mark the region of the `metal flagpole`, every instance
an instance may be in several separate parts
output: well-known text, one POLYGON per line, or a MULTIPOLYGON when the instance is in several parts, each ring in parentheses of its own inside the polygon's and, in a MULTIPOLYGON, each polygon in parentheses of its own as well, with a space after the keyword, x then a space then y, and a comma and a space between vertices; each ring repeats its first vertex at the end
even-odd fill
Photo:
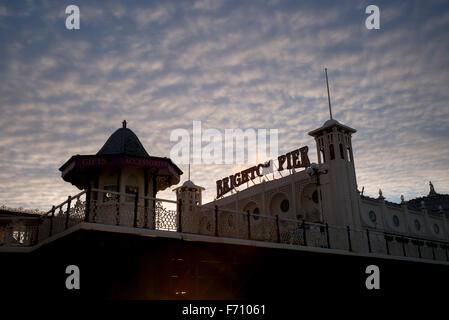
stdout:
POLYGON ((327 86, 328 100, 330 116, 330 119, 333 119, 332 115, 331 104, 329 88, 328 81, 327 68, 325 68, 326 82, 327 86))

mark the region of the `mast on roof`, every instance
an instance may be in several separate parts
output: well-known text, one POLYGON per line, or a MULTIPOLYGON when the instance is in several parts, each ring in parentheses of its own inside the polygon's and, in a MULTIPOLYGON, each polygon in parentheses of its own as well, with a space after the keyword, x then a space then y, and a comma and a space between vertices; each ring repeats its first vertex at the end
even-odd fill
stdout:
POLYGON ((328 81, 327 68, 325 68, 326 83, 327 87, 328 101, 329 107, 330 119, 333 119, 332 114, 331 105, 330 94, 328 81))

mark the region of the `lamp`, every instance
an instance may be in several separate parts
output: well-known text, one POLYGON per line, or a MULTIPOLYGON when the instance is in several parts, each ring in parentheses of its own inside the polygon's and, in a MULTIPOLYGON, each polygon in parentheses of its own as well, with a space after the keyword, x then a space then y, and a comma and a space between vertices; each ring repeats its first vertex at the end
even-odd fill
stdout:
POLYGON ((320 182, 320 176, 323 174, 327 174, 329 170, 329 168, 327 164, 320 165, 316 163, 312 163, 306 170, 306 173, 311 177, 316 176, 317 179, 317 183, 316 183, 319 194, 319 199, 321 212, 320 217, 321 223, 324 219, 323 218, 323 213, 321 197, 320 182))

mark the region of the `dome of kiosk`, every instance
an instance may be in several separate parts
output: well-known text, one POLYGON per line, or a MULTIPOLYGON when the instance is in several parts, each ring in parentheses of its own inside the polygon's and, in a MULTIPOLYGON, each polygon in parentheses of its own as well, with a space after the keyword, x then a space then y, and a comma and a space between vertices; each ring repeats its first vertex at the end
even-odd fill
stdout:
POLYGON ((116 155, 120 154, 132 156, 145 157, 149 157, 149 155, 139 140, 135 133, 126 127, 126 121, 123 121, 123 127, 115 131, 109 138, 103 146, 97 153, 97 155, 116 155))
POLYGON ((63 180, 69 182, 80 189, 85 189, 92 185, 99 176, 103 175, 112 168, 117 172, 117 168, 125 170, 132 168, 141 170, 143 177, 146 174, 151 175, 155 185, 155 190, 160 191, 166 188, 179 183, 182 172, 169 158, 163 157, 150 156, 145 149, 134 132, 126 127, 126 121, 123 121, 123 127, 115 131, 109 138, 100 150, 94 155, 74 155, 59 168, 63 180))

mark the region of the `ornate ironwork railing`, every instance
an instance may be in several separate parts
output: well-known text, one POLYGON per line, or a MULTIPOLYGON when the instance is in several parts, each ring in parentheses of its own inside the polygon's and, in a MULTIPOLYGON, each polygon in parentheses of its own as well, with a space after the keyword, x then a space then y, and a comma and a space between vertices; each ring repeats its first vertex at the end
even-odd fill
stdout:
POLYGON ((90 203, 88 213, 84 221, 89 222, 131 227, 171 231, 178 231, 178 213, 176 209, 177 202, 176 201, 157 198, 140 196, 137 194, 130 194, 98 189, 92 189, 92 199, 88 202, 90 203), (175 210, 169 210, 165 206, 173 205, 175 210))
POLYGON ((59 233, 84 220, 86 205, 85 195, 87 191, 83 191, 72 197, 70 195, 67 200, 56 206, 44 214, 38 217, 34 216, 26 217, 27 216, 13 217, 0 217, 0 245, 5 246, 30 246, 38 243, 55 234, 59 233))
POLYGON ((193 216, 182 218, 181 232, 223 237, 247 239, 313 247, 327 248, 359 253, 371 253, 429 259, 445 261, 449 261, 449 242, 432 239, 419 238, 402 234, 385 232, 380 230, 370 229, 361 230, 343 226, 331 226, 326 223, 315 223, 303 220, 298 220, 280 216, 271 216, 209 206, 199 206, 193 216))
POLYGON ((221 237, 256 240, 304 246, 336 249, 360 253, 372 253, 449 261, 449 242, 415 237, 373 229, 363 230, 293 219, 286 217, 250 213, 205 205, 194 207, 194 212, 182 213, 182 202, 142 196, 98 189, 88 189, 66 200, 39 217, 0 217, 0 246, 32 246, 77 224, 85 222, 136 228, 170 231, 221 237))

